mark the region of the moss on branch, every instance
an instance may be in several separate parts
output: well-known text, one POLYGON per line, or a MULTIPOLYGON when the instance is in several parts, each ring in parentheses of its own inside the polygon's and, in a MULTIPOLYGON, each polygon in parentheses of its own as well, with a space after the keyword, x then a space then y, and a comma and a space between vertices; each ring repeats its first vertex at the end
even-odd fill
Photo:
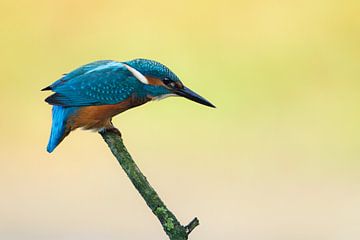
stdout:
POLYGON ((128 152, 118 131, 103 131, 99 132, 122 167, 137 190, 143 198, 149 207, 159 220, 164 230, 170 239, 171 240, 186 240, 193 229, 199 225, 199 220, 195 218, 186 226, 182 226, 173 213, 167 208, 154 189, 149 183, 136 164, 128 152))

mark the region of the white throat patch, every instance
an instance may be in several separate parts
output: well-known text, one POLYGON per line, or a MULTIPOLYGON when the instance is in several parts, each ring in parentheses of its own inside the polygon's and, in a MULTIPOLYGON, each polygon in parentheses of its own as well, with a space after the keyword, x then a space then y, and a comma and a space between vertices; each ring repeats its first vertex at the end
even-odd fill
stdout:
POLYGON ((127 69, 141 82, 145 84, 149 84, 148 80, 145 76, 135 69, 126 64, 124 64, 127 69))
POLYGON ((164 94, 153 98, 152 100, 158 101, 168 97, 178 96, 178 95, 171 93, 169 94, 164 94))

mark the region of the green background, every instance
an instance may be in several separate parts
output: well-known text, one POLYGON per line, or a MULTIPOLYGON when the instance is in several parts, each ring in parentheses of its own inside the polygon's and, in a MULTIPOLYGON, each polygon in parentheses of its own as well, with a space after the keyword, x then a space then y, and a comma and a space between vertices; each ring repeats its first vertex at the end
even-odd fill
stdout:
POLYGON ((218 109, 210 109, 180 98, 170 98, 125 112, 114 119, 114 124, 120 128, 129 150, 140 167, 167 204, 184 224, 197 215, 202 223, 191 235, 192 239, 360 239, 360 205, 360 106, 360 1, 309 0, 301 1, 250 0, 242 1, 110 1, 0 1, 0 75, 0 239, 167 239, 159 224, 135 190, 98 134, 82 131, 73 132, 51 156, 45 151, 51 124, 50 107, 43 100, 48 94, 39 90, 76 67, 95 60, 110 59, 122 61, 140 57, 158 60, 172 69, 185 84, 215 104, 218 109))

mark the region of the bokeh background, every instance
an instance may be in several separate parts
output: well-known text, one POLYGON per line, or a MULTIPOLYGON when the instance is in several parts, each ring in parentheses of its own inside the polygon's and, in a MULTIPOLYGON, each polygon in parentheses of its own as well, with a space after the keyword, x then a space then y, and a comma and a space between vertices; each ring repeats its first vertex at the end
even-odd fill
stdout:
POLYGON ((38 91, 59 78, 62 74, 90 61, 102 59, 126 60, 141 57, 155 59, 169 66, 186 84, 217 105, 217 109, 210 109, 179 98, 171 98, 128 111, 115 118, 114 123, 121 129, 128 148, 142 170, 167 204, 184 224, 197 215, 202 223, 191 235, 191 239, 348 239, 360 239, 360 108, 360 2, 324 0, 284 1, 269 0, 219 1, 118 1, 114 0, 100 1, 18 1, 0 0, 1 79, 0 84, 0 239, 100 239, 167 239, 158 222, 135 190, 99 135, 83 131, 73 132, 51 156, 45 150, 51 125, 50 108, 43 100, 49 93, 38 91))

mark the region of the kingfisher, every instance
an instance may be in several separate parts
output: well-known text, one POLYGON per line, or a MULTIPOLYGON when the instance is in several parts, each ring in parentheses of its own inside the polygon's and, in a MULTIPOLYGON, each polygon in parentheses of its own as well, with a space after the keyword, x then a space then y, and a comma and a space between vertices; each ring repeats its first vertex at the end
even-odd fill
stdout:
POLYGON ((215 108, 215 106, 207 100, 185 86, 176 75, 166 66, 156 61, 145 59, 136 59, 128 61, 121 62, 110 60, 102 60, 93 62, 80 67, 63 76, 52 84, 41 90, 55 92, 44 100, 52 106, 52 126, 49 141, 47 146, 47 150, 50 154, 72 130, 79 128, 87 130, 104 131, 114 131, 119 133, 112 123, 112 118, 116 115, 127 110, 144 104, 150 101, 163 99, 172 96, 180 96, 204 105, 215 108))

